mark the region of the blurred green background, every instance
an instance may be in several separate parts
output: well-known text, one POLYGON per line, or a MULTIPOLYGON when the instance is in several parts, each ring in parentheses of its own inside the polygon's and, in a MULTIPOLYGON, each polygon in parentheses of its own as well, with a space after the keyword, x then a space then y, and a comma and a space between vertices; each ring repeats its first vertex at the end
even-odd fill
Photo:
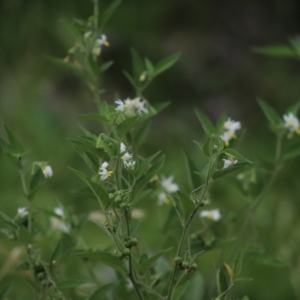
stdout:
MULTIPOLYGON (((114 60, 115 64, 106 72, 103 81, 106 88, 105 99, 112 104, 116 93, 123 99, 134 95, 122 71, 131 67, 130 47, 134 47, 139 53, 155 62, 168 55, 180 51, 182 56, 179 62, 155 81, 146 93, 151 104, 170 100, 173 104, 153 120, 150 135, 142 150, 145 155, 161 150, 168 155, 164 173, 175 174, 177 183, 185 178, 181 149, 188 153, 194 160, 199 169, 203 167, 204 161, 192 140, 204 141, 204 134, 194 113, 195 108, 202 110, 215 122, 223 111, 234 119, 240 121, 248 131, 238 146, 239 151, 255 162, 275 152, 274 137, 267 127, 267 123, 256 101, 258 96, 264 99, 282 115, 288 107, 300 100, 300 65, 298 61, 278 59, 260 56, 251 52, 251 47, 282 43, 297 35, 300 24, 300 2, 296 0, 250 0, 246 1, 186 0, 144 1, 124 0, 109 22, 105 32, 111 45, 102 52, 104 60, 114 60)), ((85 126, 97 134, 101 129, 98 124, 81 119, 78 114, 96 112, 91 94, 77 77, 49 63, 43 55, 64 58, 73 41, 60 20, 74 17, 84 19, 93 13, 91 1, 83 0, 70 1, 10 0, 0 2, 0 135, 4 135, 3 124, 7 124, 30 151, 29 159, 49 161, 54 170, 54 176, 35 200, 37 205, 53 208, 58 198, 75 213, 96 209, 98 205, 74 195, 69 192, 78 186, 79 181, 66 167, 70 166, 85 171, 85 167, 67 139, 79 133, 77 123, 85 126)), ((236 295, 240 297, 246 294, 252 299, 300 299, 300 259, 299 252, 300 238, 299 219, 300 207, 299 167, 300 159, 288 163, 256 216, 261 245, 267 253, 291 263, 290 267, 276 268, 245 261, 243 277, 253 277, 254 281, 237 285, 236 295)), ((25 205, 17 172, 0 151, 0 206, 13 216, 17 207, 25 205)), ((247 200, 230 184, 230 180, 215 184, 211 192, 215 205, 227 210, 237 211, 247 200)), ((213 263, 217 253, 203 255, 200 260, 208 289, 213 276, 213 263)), ((16 246, 0 235, 0 266, 5 263, 7 254, 16 246)), ((99 246, 97 239, 98 229, 89 224, 84 236, 92 246, 99 246)), ((111 1, 100 0, 100 6, 106 7, 111 1)), ((158 237, 151 237, 152 244, 159 243, 158 237)))

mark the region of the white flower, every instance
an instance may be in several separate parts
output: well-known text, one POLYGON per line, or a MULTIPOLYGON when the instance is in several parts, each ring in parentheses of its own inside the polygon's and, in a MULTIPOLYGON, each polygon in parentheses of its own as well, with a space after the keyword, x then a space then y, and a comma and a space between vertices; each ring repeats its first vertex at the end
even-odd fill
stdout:
POLYGON ((164 192, 160 192, 158 195, 158 205, 169 204, 170 202, 170 201, 166 193, 164 192))
POLYGON ((239 161, 236 159, 233 158, 229 159, 223 159, 224 163, 223 169, 227 168, 237 163, 239 161))
POLYGON ((113 174, 113 171, 107 171, 107 168, 109 164, 106 162, 102 163, 102 164, 99 170, 100 179, 103 180, 105 180, 113 174))
POLYGON ((55 208, 54 209, 54 213, 59 216, 62 217, 64 217, 64 212, 62 208, 61 207, 57 207, 55 208))
POLYGON ((206 218, 210 219, 214 221, 218 221, 221 217, 221 215, 218 209, 214 209, 216 210, 205 210, 200 212, 200 217, 205 218, 206 218))
POLYGON ((124 143, 121 143, 120 146, 120 153, 124 153, 125 152, 127 148, 124 143))
POLYGON ((230 118, 229 117, 225 123, 224 122, 223 128, 224 126, 224 131, 220 136, 220 137, 224 142, 226 146, 229 146, 229 142, 232 138, 236 138, 236 134, 235 133, 236 131, 241 129, 241 124, 239 121, 235 121, 230 118))
POLYGON ((133 160, 125 161, 124 159, 124 167, 127 169, 134 170, 134 169, 136 162, 133 160))
POLYGON ((44 175, 45 178, 49 178, 53 176, 53 171, 51 167, 52 166, 47 165, 43 167, 42 166, 42 171, 44 175))
POLYGON ((118 99, 120 100, 116 100, 115 102, 117 105, 117 107, 115 109, 118 111, 123 112, 125 109, 125 104, 122 100, 118 99))
POLYGON ((109 42, 108 42, 105 34, 103 34, 95 41, 95 45, 92 51, 93 54, 97 56, 99 56, 101 52, 101 48, 103 45, 107 47, 109 46, 109 42))
POLYGON ((28 215, 29 213, 28 209, 24 207, 20 207, 19 209, 18 207, 18 216, 20 216, 22 218, 28 215))
POLYGON ((162 187, 168 192, 171 193, 173 193, 179 190, 179 186, 175 183, 173 181, 174 177, 172 176, 171 176, 167 178, 163 176, 162 175, 162 179, 161 183, 162 187))
POLYGON ((107 38, 105 34, 101 34, 100 38, 97 39, 95 43, 97 44, 95 45, 101 46, 103 45, 107 47, 109 46, 109 41, 108 43, 107 38))
POLYGON ((117 104, 116 110, 122 112, 124 112, 127 117, 132 117, 137 115, 141 115, 143 113, 147 113, 148 111, 145 106, 146 104, 147 103, 139 98, 131 99, 128 98, 123 101, 119 99, 114 102, 117 104))
POLYGON ((300 127, 298 118, 292 113, 290 111, 290 113, 283 116, 283 118, 285 122, 284 127, 289 129, 292 132, 297 132, 295 133, 300 134, 300 127))
POLYGON ((239 121, 235 121, 230 118, 228 118, 226 122, 224 124, 224 128, 225 130, 233 133, 234 134, 236 130, 242 129, 241 128, 241 123, 239 121))
POLYGON ((127 152, 121 157, 121 158, 124 162, 127 161, 131 160, 133 156, 134 155, 127 152))

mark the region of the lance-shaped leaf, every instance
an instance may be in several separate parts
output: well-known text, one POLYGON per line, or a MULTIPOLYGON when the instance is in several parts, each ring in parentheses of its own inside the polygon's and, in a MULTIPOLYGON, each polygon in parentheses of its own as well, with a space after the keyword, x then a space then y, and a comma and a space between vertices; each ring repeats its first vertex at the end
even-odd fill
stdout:
POLYGON ((126 273, 126 270, 123 264, 122 260, 115 256, 109 253, 102 252, 98 251, 97 252, 89 251, 84 251, 80 252, 77 252, 73 254, 83 257, 100 262, 109 266, 117 271, 121 272, 122 273, 126 273))
POLYGON ((210 158, 212 156, 213 152, 213 138, 211 137, 210 136, 204 144, 203 147, 203 152, 206 156, 210 158))
POLYGON ((6 125, 5 127, 5 131, 6 129, 7 134, 10 144, 15 151, 21 153, 25 152, 23 147, 16 137, 12 132, 6 125))
POLYGON ((155 76, 156 76, 165 71, 175 64, 180 57, 181 53, 179 52, 178 52, 160 61, 156 64, 154 68, 155 70, 155 76))
POLYGON ((33 176, 30 182, 29 187, 30 191, 28 197, 30 199, 32 199, 35 195, 41 186, 45 181, 45 177, 41 169, 42 168, 38 168, 34 175, 33 176))
POLYGON ((285 151, 284 156, 283 154, 283 159, 286 160, 292 159, 300 155, 300 144, 296 144, 290 147, 286 150, 285 151))
POLYGON ((277 113, 272 107, 262 100, 260 99, 258 99, 258 102, 265 115, 272 126, 276 126, 275 127, 279 125, 283 122, 279 115, 277 113))
POLYGON ((53 64, 66 70, 80 77, 85 77, 86 74, 85 74, 84 70, 77 65, 74 64, 70 62, 67 62, 62 59, 60 59, 48 56, 44 56, 44 58, 53 64))
POLYGON ((13 285, 13 283, 10 284, 6 286, 0 290, 0 300, 5 300, 6 298, 6 297, 10 291, 13 285))
POLYGON ((244 162, 242 163, 238 163, 233 165, 226 168, 220 169, 216 171, 212 174, 212 178, 215 179, 217 179, 230 173, 239 170, 241 168, 242 168, 249 164, 248 162, 244 162))
POLYGON ((256 47, 252 48, 252 51, 256 53, 268 56, 276 57, 291 58, 296 58, 296 52, 291 47, 284 45, 270 45, 272 46, 256 47))
POLYGON ((246 158, 237 151, 233 149, 229 148, 227 148, 223 150, 222 153, 226 153, 226 154, 235 158, 239 160, 248 162, 248 163, 252 163, 251 161, 246 158))
POLYGON ((164 164, 165 160, 165 156, 164 155, 160 157, 158 161, 151 166, 147 171, 137 182, 133 189, 134 197, 139 193, 150 180, 153 176, 155 174, 161 169, 164 164))
POLYGON ((75 288, 83 284, 90 282, 91 281, 84 279, 80 279, 82 280, 68 280, 62 281, 58 283, 57 282, 57 287, 59 290, 63 290, 73 288, 75 288))
POLYGON ((180 202, 183 208, 185 215, 185 217, 188 217, 193 211, 195 207, 194 203, 192 202, 190 198, 179 191, 178 190, 177 194, 180 202))
POLYGON ((184 159, 186 170, 187 177, 189 185, 189 187, 191 190, 200 185, 200 181, 198 177, 195 173, 195 170, 197 170, 196 166, 186 153, 183 150, 182 153, 184 159))
POLYGON ((199 120, 206 135, 209 136, 213 134, 214 132, 214 127, 212 123, 207 116, 200 111, 198 110, 195 111, 195 112, 198 119, 199 120))
POLYGON ((240 249, 234 261, 233 267, 234 273, 237 277, 240 273, 242 268, 243 257, 243 254, 241 250, 240 249))
POLYGON ((254 252, 253 250, 253 252, 249 252, 245 253, 245 258, 256 262, 261 264, 276 267, 286 267, 290 265, 288 262, 280 260, 276 258, 265 253, 254 252))
POLYGON ((145 70, 146 69, 144 63, 142 59, 134 48, 131 48, 132 64, 133 73, 135 78, 136 82, 139 82, 139 78, 141 75, 145 70))
POLYGON ((113 0, 115 1, 111 1, 111 3, 108 8, 99 14, 101 19, 100 22, 100 29, 102 30, 105 25, 114 12, 121 3, 123 1, 119 0, 113 0))
POLYGON ((171 250, 173 248, 169 248, 164 250, 163 250, 159 252, 153 256, 142 261, 138 266, 139 270, 142 275, 155 263, 155 261, 165 253, 171 250))
POLYGON ((95 196, 99 202, 102 208, 104 209, 108 208, 111 202, 108 195, 104 189, 99 185, 95 183, 89 178, 84 174, 74 169, 70 168, 68 168, 72 171, 81 179, 88 185, 93 192, 95 196))
POLYGON ((297 103, 288 109, 286 113, 287 113, 287 114, 291 112, 292 113, 296 116, 298 113, 300 106, 300 102, 297 102, 297 103))
POLYGON ((103 286, 102 286, 95 291, 93 293, 88 299, 91 300, 100 300, 107 299, 106 292, 107 292, 111 291, 114 285, 113 283, 110 283, 103 286))

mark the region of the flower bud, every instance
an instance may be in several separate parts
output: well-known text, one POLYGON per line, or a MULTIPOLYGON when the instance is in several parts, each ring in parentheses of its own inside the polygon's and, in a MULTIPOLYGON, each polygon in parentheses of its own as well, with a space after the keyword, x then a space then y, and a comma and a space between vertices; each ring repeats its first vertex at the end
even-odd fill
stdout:
POLYGON ((174 260, 176 265, 180 265, 181 264, 183 260, 182 257, 178 256, 176 256, 174 260))

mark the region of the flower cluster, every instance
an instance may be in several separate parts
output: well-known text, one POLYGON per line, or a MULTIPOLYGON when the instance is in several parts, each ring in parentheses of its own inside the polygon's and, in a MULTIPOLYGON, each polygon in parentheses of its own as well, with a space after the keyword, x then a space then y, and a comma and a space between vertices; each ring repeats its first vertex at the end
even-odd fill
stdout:
POLYGON ((124 143, 121 143, 120 146, 120 153, 124 155, 121 156, 122 161, 123 159, 123 164, 126 169, 133 170, 135 166, 136 162, 136 161, 133 160, 133 154, 128 153, 127 150, 127 149, 124 143))
POLYGON ((103 162, 99 170, 100 179, 102 180, 106 180, 108 177, 112 176, 113 172, 114 171, 108 171, 107 168, 109 165, 107 162, 103 162))
POLYGON ((175 177, 171 176, 167 178, 163 176, 162 175, 161 183, 161 187, 164 189, 158 194, 159 204, 160 205, 164 204, 163 203, 167 204, 171 201, 168 198, 167 194, 176 192, 179 190, 179 186, 175 183, 173 182, 174 178, 175 177))
POLYGON ((132 117, 141 115, 144 113, 148 113, 148 111, 146 107, 145 108, 146 103, 145 101, 137 97, 138 98, 131 99, 127 98, 127 99, 123 101, 119 99, 114 102, 117 104, 116 110, 120 112, 122 112, 128 117, 132 117))
POLYGON ((283 117, 283 118, 285 122, 284 127, 288 129, 289 131, 293 133, 296 132, 298 134, 300 134, 300 126, 298 118, 292 113, 290 112, 289 114, 285 114, 283 117))
POLYGON ((204 210, 200 212, 200 217, 202 218, 206 218, 214 221, 218 221, 221 217, 220 211, 217 209, 213 209, 215 210, 204 210))
POLYGON ((235 133, 236 131, 241 129, 241 123, 237 121, 235 121, 230 118, 228 118, 223 127, 224 128, 224 132, 220 135, 220 137, 224 142, 226 146, 229 146, 229 142, 232 138, 236 138, 236 134, 235 133))

